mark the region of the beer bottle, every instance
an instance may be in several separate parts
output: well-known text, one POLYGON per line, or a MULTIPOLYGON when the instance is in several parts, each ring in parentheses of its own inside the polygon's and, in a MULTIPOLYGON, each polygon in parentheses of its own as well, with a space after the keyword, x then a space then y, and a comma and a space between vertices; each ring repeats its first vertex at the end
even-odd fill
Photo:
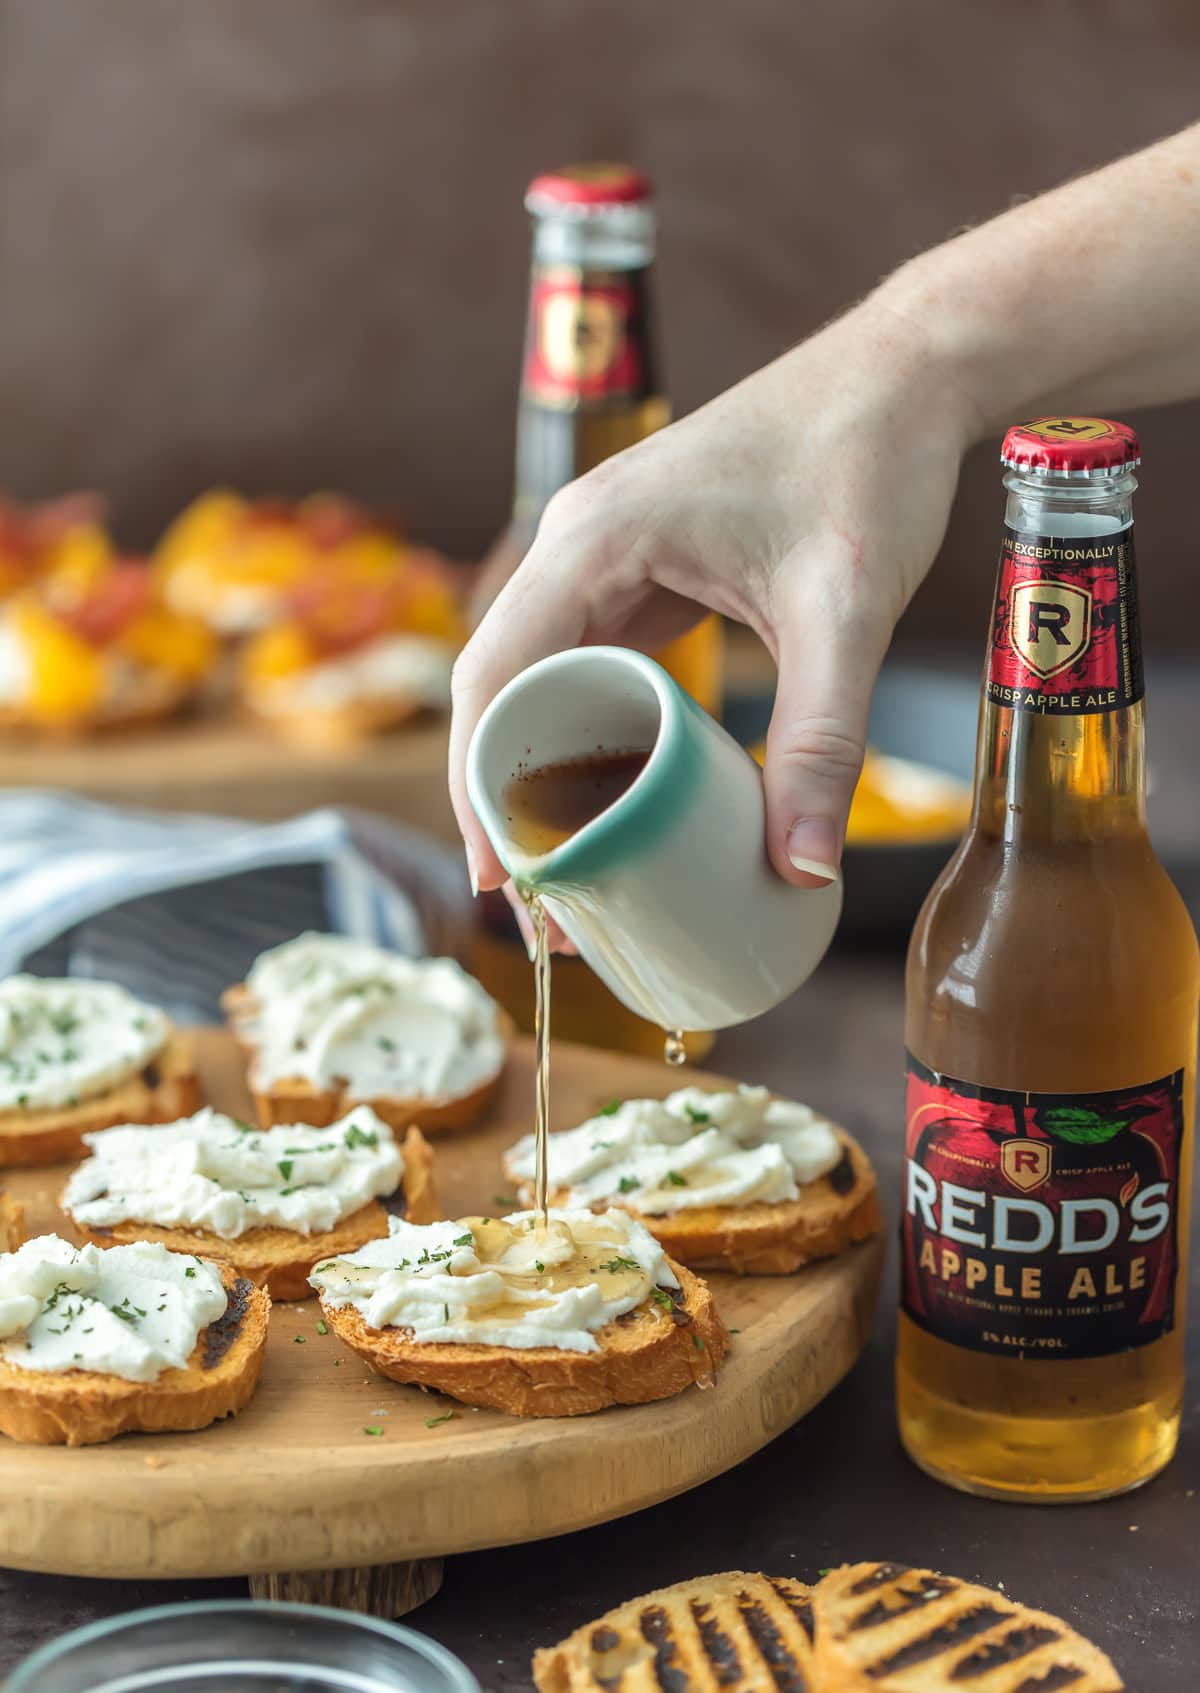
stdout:
MULTIPOLYGON (((671 407, 662 390, 653 335, 651 281, 655 242, 655 218, 649 183, 641 172, 621 164, 574 165, 534 178, 525 198, 533 223, 532 264, 517 427, 516 478, 512 522, 489 559, 483 575, 483 597, 493 594, 530 546, 545 507, 559 488, 667 424, 671 407)), ((717 712, 720 702, 722 640, 718 619, 711 617, 655 655, 706 710, 717 712)))
POLYGON ((928 896, 912 937, 907 970, 906 1156, 897 1381, 899 1428, 908 1453, 930 1474, 970 1492, 1027 1500, 1096 1499, 1139 1485, 1170 1461, 1177 1438, 1183 1388, 1184 1314, 1198 988, 1197 943, 1186 908, 1154 854, 1145 825, 1143 688, 1131 504, 1140 452, 1132 429, 1104 419, 1059 416, 1010 429, 1002 447, 1007 503, 981 705, 973 815, 966 838, 928 896))

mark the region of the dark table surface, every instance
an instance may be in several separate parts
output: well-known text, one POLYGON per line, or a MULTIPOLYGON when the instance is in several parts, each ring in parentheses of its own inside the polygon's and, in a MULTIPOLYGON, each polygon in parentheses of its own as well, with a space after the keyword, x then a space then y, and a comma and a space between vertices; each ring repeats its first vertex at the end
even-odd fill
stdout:
MULTIPOLYGON (((691 1493, 638 1515, 563 1539, 459 1557, 448 1562, 444 1589, 410 1620, 462 1656, 488 1690, 528 1689, 531 1648, 557 1639, 624 1598, 686 1577, 735 1567, 812 1578, 825 1566, 864 1558, 897 1559, 1002 1586, 1012 1596, 1064 1615, 1112 1654, 1135 1693, 1189 1693, 1200 1681, 1200 1394, 1197 1325, 1192 1324, 1192 1384, 1179 1456, 1164 1475, 1136 1494, 1089 1506, 1021 1507, 976 1500, 943 1488, 912 1468, 899 1449, 894 1429, 891 1366, 894 1330, 895 1252, 872 1341, 857 1367, 823 1405, 754 1459, 691 1493)), ((885 1196, 897 1193, 901 1160, 902 955, 841 950, 826 962, 815 981, 777 1013, 722 1037, 712 1063, 728 1074, 808 1099, 856 1132, 877 1161, 885 1196)), ((169 1600, 244 1594, 243 1582, 118 1583, 0 1571, 0 1670, 64 1630, 122 1610, 169 1600)))

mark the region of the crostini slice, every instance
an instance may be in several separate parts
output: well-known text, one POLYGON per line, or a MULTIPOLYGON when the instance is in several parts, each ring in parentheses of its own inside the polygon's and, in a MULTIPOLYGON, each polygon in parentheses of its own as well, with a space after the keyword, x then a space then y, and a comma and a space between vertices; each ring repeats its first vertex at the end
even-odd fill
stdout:
POLYGON ((459 1400, 521 1416, 567 1416, 670 1397, 694 1383, 710 1385, 730 1341, 706 1284, 671 1262, 651 1235, 627 1214, 553 1211, 543 1231, 531 1212, 500 1219, 476 1218, 418 1228, 393 1218, 388 1238, 316 1267, 310 1280, 320 1293, 324 1317, 335 1333, 382 1375, 442 1391, 459 1400))
POLYGON ((227 989, 222 1001, 233 1034, 249 1055, 249 1082, 257 1113, 264 1126, 293 1121, 327 1125, 357 1103, 368 1103, 386 1123, 399 1130, 414 1124, 428 1132, 466 1127, 478 1120, 497 1094, 514 1028, 509 1017, 474 978, 449 958, 409 959, 377 946, 341 936, 308 933, 259 956, 244 982, 227 989))
POLYGON ((280 1301, 310 1296, 308 1277, 316 1263, 387 1235, 389 1210, 422 1224, 439 1217, 431 1151, 420 1131, 410 1127, 402 1144, 369 1107, 358 1107, 325 1129, 297 1123, 265 1130, 208 1108, 180 1122, 159 1127, 126 1125, 86 1137, 91 1156, 72 1173, 61 1197, 61 1208, 84 1239, 103 1246, 145 1240, 227 1264, 280 1301))
MULTIPOLYGON (((578 1127, 551 1135, 548 1148, 551 1203, 568 1207, 623 1208, 645 1225, 676 1261, 698 1270, 722 1269, 745 1274, 787 1274, 878 1233, 882 1219, 874 1173, 860 1145, 844 1130, 807 1107, 773 1097, 766 1088, 718 1089, 689 1087, 658 1099, 619 1100, 578 1127)), ((505 1154, 503 1169, 525 1203, 532 1197, 535 1162, 534 1137, 526 1136, 505 1154)))
POLYGON ((671 1687, 678 1693, 721 1693, 730 1689, 751 1693, 820 1693, 813 1677, 811 1593, 807 1587, 789 1578, 742 1572, 729 1572, 685 1581, 635 1598, 580 1628, 556 1646, 536 1651, 532 1674, 539 1693, 633 1693, 635 1689, 671 1687))
POLYGON ((20 975, 0 980, 0 1168, 59 1162, 82 1154, 85 1134, 122 1122, 165 1123, 193 1111, 201 1101, 190 1041, 176 1030, 162 1011, 140 1000, 116 984, 80 979, 54 979, 20 975))
POLYGON ((25 1238, 24 1211, 23 1207, 9 1195, 0 1189, 0 1252, 14 1252, 25 1238))
POLYGON ((1060 1688, 1075 1693, 1121 1693, 1124 1683, 1107 1656, 1055 1617, 1012 1601, 1007 1595, 930 1571, 886 1562, 848 1565, 829 1572, 813 1591, 817 1675, 815 1687, 875 1693, 962 1693, 975 1687, 987 1693, 1034 1693, 1060 1688))
POLYGON ((0 1257, 0 1432, 22 1442, 76 1446, 104 1442, 122 1433, 197 1429, 241 1410, 257 1385, 267 1336, 270 1296, 231 1269, 144 1242, 102 1250, 89 1244, 79 1248, 55 1236, 42 1236, 0 1257))

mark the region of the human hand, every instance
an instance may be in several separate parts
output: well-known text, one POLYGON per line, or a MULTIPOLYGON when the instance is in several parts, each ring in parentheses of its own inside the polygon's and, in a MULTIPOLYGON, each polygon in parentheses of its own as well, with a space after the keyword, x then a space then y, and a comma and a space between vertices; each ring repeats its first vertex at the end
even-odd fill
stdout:
POLYGON ((776 661, 780 676, 766 752, 767 847, 778 874, 798 885, 821 885, 837 873, 852 793, 861 767, 870 695, 897 618, 929 566, 944 532, 961 459, 974 425, 970 407, 919 331, 875 297, 687 418, 612 458, 560 492, 547 508, 532 548, 492 604, 455 666, 450 755, 450 792, 478 886, 499 887, 506 877, 467 799, 464 774, 467 744, 483 709, 506 682, 540 657, 583 643, 610 642, 653 652, 714 610, 756 629, 776 661))

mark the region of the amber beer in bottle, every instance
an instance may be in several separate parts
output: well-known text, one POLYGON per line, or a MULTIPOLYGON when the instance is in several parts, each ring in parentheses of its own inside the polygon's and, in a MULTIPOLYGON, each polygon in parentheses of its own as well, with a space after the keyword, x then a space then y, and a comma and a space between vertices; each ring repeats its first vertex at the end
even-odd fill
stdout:
POLYGON ((1131 506, 1139 448, 1130 428, 1101 418, 1043 418, 1009 430, 1003 448, 1007 505, 981 707, 973 817, 966 838, 930 893, 913 933, 907 969, 906 1153, 897 1383, 899 1427, 909 1455, 934 1476, 973 1493, 1042 1501, 1100 1498, 1143 1483, 1172 1458, 1183 1393, 1184 1317, 1198 988, 1197 943, 1187 911, 1152 850, 1145 823, 1144 710, 1131 506))

